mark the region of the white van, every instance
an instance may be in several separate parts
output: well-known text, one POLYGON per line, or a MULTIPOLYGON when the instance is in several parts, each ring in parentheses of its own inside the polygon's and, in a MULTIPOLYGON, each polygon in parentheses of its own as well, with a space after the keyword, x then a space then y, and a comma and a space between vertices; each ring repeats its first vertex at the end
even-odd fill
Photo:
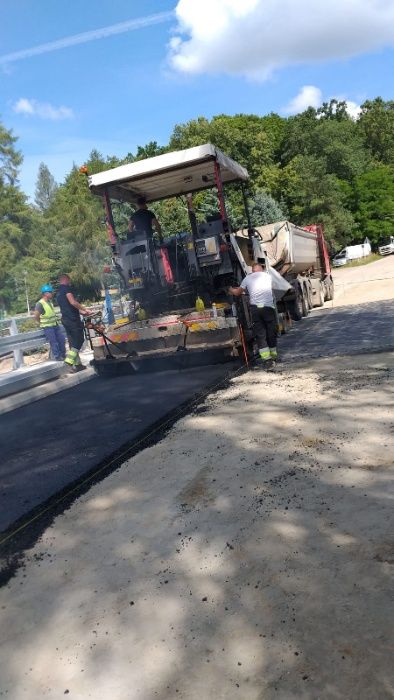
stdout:
POLYGON ((388 240, 383 244, 379 246, 378 250, 379 254, 383 256, 387 255, 394 254, 394 236, 390 236, 388 240))
POLYGON ((364 243, 343 248, 340 252, 335 255, 332 260, 333 266, 342 266, 353 260, 361 259, 371 254, 371 245, 367 237, 364 242, 364 243))

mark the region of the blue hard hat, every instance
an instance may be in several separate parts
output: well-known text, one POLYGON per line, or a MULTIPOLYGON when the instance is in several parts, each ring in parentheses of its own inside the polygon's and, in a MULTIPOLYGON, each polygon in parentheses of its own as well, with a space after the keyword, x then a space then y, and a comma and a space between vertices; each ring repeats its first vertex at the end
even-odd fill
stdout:
POLYGON ((53 287, 49 284, 47 284, 42 286, 41 291, 43 293, 52 293, 53 291, 53 287))

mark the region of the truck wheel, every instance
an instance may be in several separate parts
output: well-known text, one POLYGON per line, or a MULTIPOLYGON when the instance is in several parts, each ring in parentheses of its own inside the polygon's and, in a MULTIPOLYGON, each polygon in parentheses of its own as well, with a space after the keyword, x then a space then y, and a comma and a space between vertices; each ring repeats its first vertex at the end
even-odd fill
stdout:
POLYGON ((303 316, 303 309, 302 296, 299 289, 298 291, 297 289, 294 301, 288 302, 288 306, 290 313, 291 318, 295 321, 300 321, 303 316))
POLYGON ((307 294, 307 290, 304 288, 301 293, 302 312, 302 316, 304 317, 308 316, 309 312, 309 307, 307 294))
POLYGON ((292 326, 291 317, 288 311, 286 311, 282 314, 282 318, 283 328, 282 333, 284 334, 288 333, 291 329, 292 326))
POLYGON ((321 307, 324 305, 325 297, 325 289, 323 285, 324 284, 321 284, 318 290, 317 295, 317 299, 318 303, 316 305, 317 307, 321 307))
POLYGON ((285 313, 282 312, 278 314, 278 325, 277 329, 278 335, 284 335, 286 332, 286 320, 285 313))
POLYGON ((313 296, 312 287, 309 283, 306 289, 308 306, 310 311, 313 307, 313 296))
POLYGON ((326 295, 326 300, 328 301, 333 300, 334 296, 334 287, 333 282, 331 282, 326 285, 327 294, 326 295))

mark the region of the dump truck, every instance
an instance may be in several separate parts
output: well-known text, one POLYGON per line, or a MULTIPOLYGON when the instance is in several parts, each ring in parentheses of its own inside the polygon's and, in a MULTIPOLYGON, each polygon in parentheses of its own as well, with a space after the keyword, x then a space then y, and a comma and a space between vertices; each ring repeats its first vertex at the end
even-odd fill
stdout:
MULTIPOLYGON (((88 320, 89 337, 94 353, 93 365, 99 374, 112 374, 120 372, 146 372, 206 365, 242 357, 246 360, 255 354, 254 340, 249 308, 245 297, 234 299, 228 295, 228 286, 237 286, 250 270, 252 261, 264 261, 272 274, 274 291, 278 306, 278 324, 284 332, 289 326, 289 310, 280 300, 294 288, 271 265, 263 234, 251 224, 246 186, 249 177, 246 169, 210 143, 192 148, 153 157, 87 176, 91 193, 102 198, 112 256, 112 269, 118 273, 122 290, 130 299, 127 321, 119 325, 103 326, 97 318, 88 320), (125 235, 115 229, 112 202, 135 204, 141 195, 149 203, 173 197, 182 197, 189 216, 190 229, 167 237, 159 245, 147 231, 135 229, 125 235), (246 232, 232 232, 226 209, 225 187, 231 183, 240 187, 245 208, 246 232), (200 223, 194 210, 193 193, 212 188, 216 188, 218 200, 217 214, 200 223)), ((303 232, 317 244, 319 233, 303 232)))
MULTIPOLYGON (((324 237, 322 225, 297 226, 287 221, 280 221, 268 225, 255 228, 254 235, 258 237, 265 254, 272 269, 276 270, 290 285, 288 291, 277 300, 277 308, 280 313, 290 312, 292 319, 297 321, 306 316, 312 308, 323 306, 324 302, 333 299, 334 293, 334 284, 331 272, 330 261, 324 237)), ((248 255, 248 233, 245 229, 236 234, 237 241, 244 256, 248 255)))

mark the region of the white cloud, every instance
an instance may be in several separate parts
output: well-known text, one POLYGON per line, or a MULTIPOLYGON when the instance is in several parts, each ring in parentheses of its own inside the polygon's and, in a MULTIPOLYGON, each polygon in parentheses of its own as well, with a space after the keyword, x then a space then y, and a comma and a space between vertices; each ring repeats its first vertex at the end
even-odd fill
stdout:
POLYGON ((286 114, 297 114, 302 112, 311 107, 316 109, 322 105, 322 91, 317 87, 309 85, 301 88, 299 92, 282 111, 286 114))
POLYGON ((54 41, 0 56, 0 65, 10 63, 28 58, 33 56, 55 51, 77 45, 138 29, 168 21, 173 17, 173 12, 163 12, 119 23, 94 30, 70 36, 54 41))
POLYGON ((187 73, 223 73, 248 76, 257 79, 267 79, 275 69, 287 65, 346 58, 394 45, 394 0, 314 0, 221 0, 179 0, 176 7, 178 27, 170 44, 170 63, 176 70, 187 73))
POLYGON ((23 114, 29 116, 36 116, 44 119, 55 120, 60 120, 73 118, 74 116, 72 109, 64 106, 55 107, 49 103, 42 103, 34 99, 21 98, 13 105, 13 111, 16 113, 23 114))
POLYGON ((347 112, 349 115, 353 120, 357 120, 361 113, 361 106, 355 102, 353 101, 346 100, 346 106, 347 112))
MULTIPOLYGON (((285 114, 292 115, 301 113, 311 107, 317 109, 322 105, 323 101, 329 102, 331 98, 324 100, 322 90, 316 86, 308 85, 302 87, 297 95, 291 99, 287 106, 281 110, 285 114)), ((340 102, 346 102, 346 109, 349 115, 353 120, 357 120, 361 112, 361 108, 360 105, 353 101, 347 99, 343 96, 337 96, 333 98, 340 102)))

